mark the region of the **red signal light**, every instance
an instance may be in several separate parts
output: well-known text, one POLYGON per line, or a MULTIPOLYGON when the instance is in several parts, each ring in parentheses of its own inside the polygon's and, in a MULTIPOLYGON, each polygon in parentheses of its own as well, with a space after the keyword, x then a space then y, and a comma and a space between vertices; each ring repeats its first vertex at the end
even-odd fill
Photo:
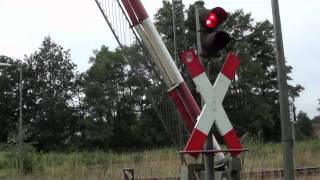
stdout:
POLYGON ((226 45, 230 42, 230 38, 229 34, 221 30, 220 30, 219 26, 225 22, 227 18, 228 14, 227 13, 223 8, 219 7, 216 7, 212 9, 200 8, 198 13, 198 17, 200 28, 199 27, 200 33, 201 49, 200 54, 201 56, 206 57, 211 57, 218 51, 226 47, 226 45))
POLYGON ((211 12, 208 16, 205 23, 208 28, 216 28, 218 24, 218 19, 217 15, 213 12, 211 12))

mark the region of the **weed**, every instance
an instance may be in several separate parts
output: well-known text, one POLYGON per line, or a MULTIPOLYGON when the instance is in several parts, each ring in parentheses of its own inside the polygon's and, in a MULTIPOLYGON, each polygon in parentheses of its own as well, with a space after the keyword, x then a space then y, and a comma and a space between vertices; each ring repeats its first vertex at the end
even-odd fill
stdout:
MULTIPOLYGON (((122 179, 122 168, 133 168, 135 171, 135 177, 161 176, 163 177, 178 176, 180 173, 180 156, 177 149, 172 148, 165 148, 157 150, 147 150, 143 152, 135 152, 129 153, 103 152, 99 151, 93 152, 54 153, 37 153, 29 149, 25 164, 31 166, 28 167, 26 179, 59 179, 82 180, 91 179, 96 180, 113 179, 122 179)), ((246 141, 244 146, 250 150, 245 155, 243 172, 247 172, 282 168, 282 144, 264 143, 258 139, 252 139, 246 141)), ((297 142, 295 147, 296 157, 296 167, 315 166, 320 165, 320 140, 308 140, 310 141, 297 142)), ((0 152, 0 179, 14 179, 16 172, 16 162, 15 153, 8 152, 0 152)))

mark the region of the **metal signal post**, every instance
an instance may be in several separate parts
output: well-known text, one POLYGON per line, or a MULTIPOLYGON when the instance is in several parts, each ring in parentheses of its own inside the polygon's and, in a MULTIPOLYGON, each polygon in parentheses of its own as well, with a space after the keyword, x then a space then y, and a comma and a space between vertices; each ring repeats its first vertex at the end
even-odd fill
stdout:
MULTIPOLYGON (((197 46, 198 54, 202 54, 201 41, 201 36, 200 32, 201 26, 199 13, 200 14, 199 10, 203 8, 204 8, 204 2, 202 1, 197 1, 196 0, 194 8, 195 6, 196 25, 197 44, 197 46)), ((214 157, 209 155, 210 154, 204 154, 204 161, 205 171, 205 175, 207 179, 212 179, 214 180, 214 157)), ((209 134, 209 137, 205 145, 205 150, 211 150, 213 146, 212 145, 212 130, 209 134)), ((201 62, 203 62, 202 58, 200 57, 199 57, 201 62)))
POLYGON ((273 17, 275 42, 276 52, 277 68, 278 72, 279 96, 280 102, 281 128, 281 132, 283 148, 284 170, 284 176, 285 180, 294 180, 294 170, 295 172, 294 163, 294 144, 293 133, 291 127, 292 125, 289 119, 289 103, 287 81, 285 70, 285 63, 283 43, 280 16, 278 0, 271 0, 272 4, 272 9, 273 17))

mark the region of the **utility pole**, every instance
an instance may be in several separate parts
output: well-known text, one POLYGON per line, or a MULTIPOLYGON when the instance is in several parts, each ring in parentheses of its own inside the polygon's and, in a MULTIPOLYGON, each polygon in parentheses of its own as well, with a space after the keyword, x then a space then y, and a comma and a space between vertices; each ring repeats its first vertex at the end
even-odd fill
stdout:
MULTIPOLYGON (((199 15, 199 9, 204 8, 204 1, 196 1, 194 5, 195 5, 196 26, 197 44, 197 46, 198 54, 202 54, 201 41, 201 31, 199 15)), ((214 156, 213 156, 209 154, 205 153, 203 154, 204 158, 205 175, 205 179, 208 180, 213 180, 215 179, 214 172, 214 156)), ((212 131, 210 131, 208 135, 207 141, 206 141, 204 149, 207 150, 211 150, 213 149, 212 136, 212 131)), ((200 55, 199 57, 201 62, 203 62, 203 60, 200 55)), ((202 104, 203 106, 203 102, 202 100, 202 104)))
POLYGON ((278 77, 279 92, 280 104, 281 126, 281 131, 283 150, 284 172, 284 180, 294 180, 295 176, 294 174, 295 170, 294 163, 294 148, 293 135, 291 127, 291 123, 289 117, 290 115, 289 110, 288 87, 285 68, 285 63, 283 43, 280 17, 279 6, 278 0, 271 0, 273 17, 273 23, 275 40, 277 65, 278 77))

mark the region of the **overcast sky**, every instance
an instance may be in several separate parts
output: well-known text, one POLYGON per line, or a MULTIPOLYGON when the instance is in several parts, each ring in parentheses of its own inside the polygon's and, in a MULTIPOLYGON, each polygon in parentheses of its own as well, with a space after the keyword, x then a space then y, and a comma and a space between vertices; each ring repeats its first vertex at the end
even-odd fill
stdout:
MULTIPOLYGON (((92 54, 92 50, 101 48, 102 43, 113 48, 117 45, 96 5, 93 0, 0 0, 0 55, 10 56, 16 58, 23 58, 24 55, 28 55, 35 51, 40 45, 45 36, 50 35, 53 40, 67 49, 71 49, 71 55, 73 60, 78 66, 78 70, 82 72, 89 68, 88 59, 92 54)), ((320 114, 315 110, 318 106, 317 98, 320 98, 320 78, 319 62, 316 54, 320 51, 318 44, 320 41, 320 20, 316 14, 320 9, 320 1, 316 0, 301 1, 285 0, 280 0, 280 6, 286 61, 287 59, 289 65, 293 66, 293 72, 291 76, 294 80, 291 84, 300 84, 306 88, 296 102, 297 109, 305 111, 311 117, 320 114)), ((268 19, 272 22, 271 5, 271 0, 205 0, 206 7, 210 7, 219 6, 223 7, 228 11, 233 11, 237 9, 242 9, 247 13, 251 12, 254 19, 259 21, 268 19)), ((162 0, 141 0, 151 17, 161 6, 162 0)), ((193 0, 182 0, 185 5, 196 2, 193 0)))

